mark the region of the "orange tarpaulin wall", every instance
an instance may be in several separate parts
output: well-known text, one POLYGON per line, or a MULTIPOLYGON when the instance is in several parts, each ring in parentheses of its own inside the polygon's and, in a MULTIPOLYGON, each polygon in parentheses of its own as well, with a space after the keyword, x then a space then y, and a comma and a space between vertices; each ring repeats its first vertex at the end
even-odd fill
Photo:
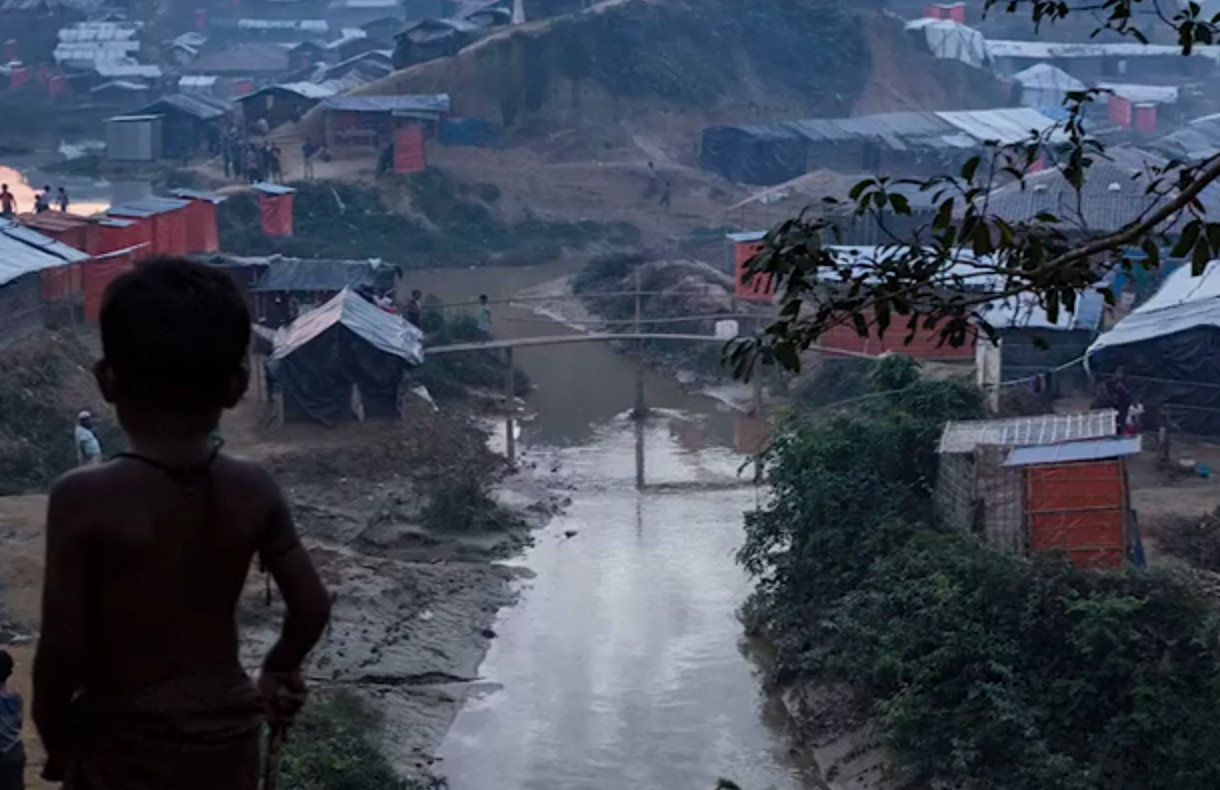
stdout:
POLYGON ((153 255, 155 240, 151 218, 142 218, 115 216, 111 218, 128 224, 124 227, 102 224, 99 230, 99 248, 97 254, 103 254, 140 245, 145 245, 131 254, 132 260, 139 260, 153 255))
POLYGON ((895 316, 883 336, 879 337, 875 327, 869 326, 869 335, 862 337, 858 334, 850 318, 834 325, 818 339, 817 344, 825 348, 871 355, 878 355, 888 352, 903 354, 917 359, 934 360, 975 359, 977 336, 973 334, 963 346, 955 347, 939 342, 939 328, 927 329, 919 326, 909 343, 905 341, 909 332, 906 325, 907 317, 895 316))
POLYGON ((763 275, 752 277, 747 276, 746 263, 762 249, 762 244, 758 242, 737 242, 734 246, 734 271, 737 297, 745 301, 761 302, 769 304, 774 302, 773 276, 769 275, 763 275))
POLYGON ((426 169, 426 160, 423 128, 418 124, 413 124, 399 129, 394 133, 394 170, 398 173, 417 173, 426 169))
POLYGON ((293 194, 271 195, 260 193, 259 198, 263 234, 269 236, 293 236, 293 194))
POLYGON ((186 252, 190 253, 205 252, 214 252, 219 250, 215 205, 209 200, 193 199, 187 207, 182 210, 186 217, 186 252))
POLYGON ((85 315, 87 321, 97 321, 99 317, 102 301, 106 288, 112 280, 134 267, 131 254, 123 254, 110 257, 95 259, 82 264, 85 315))
POLYGON ((1056 549, 1066 551, 1071 562, 1081 568, 1116 568, 1122 565, 1127 539, 1127 495, 1123 463, 1118 459, 1061 465, 1031 466, 1026 469, 1026 514, 1030 548, 1036 550, 1056 549))

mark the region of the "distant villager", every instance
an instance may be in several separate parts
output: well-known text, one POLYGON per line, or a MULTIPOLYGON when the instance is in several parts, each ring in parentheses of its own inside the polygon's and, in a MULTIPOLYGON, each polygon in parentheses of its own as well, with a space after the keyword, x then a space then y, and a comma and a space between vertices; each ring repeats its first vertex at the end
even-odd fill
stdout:
POLYGON ((60 186, 57 191, 56 200, 59 211, 65 213, 68 211, 69 203, 69 197, 64 187, 60 186))
POLYGON ((10 218, 14 216, 17 210, 17 202, 15 196, 10 192, 7 183, 0 186, 0 216, 6 218, 10 218))

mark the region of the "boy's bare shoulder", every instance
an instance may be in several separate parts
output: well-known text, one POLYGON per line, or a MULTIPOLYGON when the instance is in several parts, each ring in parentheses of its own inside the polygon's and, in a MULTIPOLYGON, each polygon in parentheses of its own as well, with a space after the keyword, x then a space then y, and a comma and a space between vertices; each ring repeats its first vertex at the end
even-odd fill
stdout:
POLYGON ((220 453, 216 462, 219 474, 242 489, 242 493, 265 502, 275 502, 282 499, 282 494, 279 486, 270 472, 264 465, 256 461, 227 453, 220 453))

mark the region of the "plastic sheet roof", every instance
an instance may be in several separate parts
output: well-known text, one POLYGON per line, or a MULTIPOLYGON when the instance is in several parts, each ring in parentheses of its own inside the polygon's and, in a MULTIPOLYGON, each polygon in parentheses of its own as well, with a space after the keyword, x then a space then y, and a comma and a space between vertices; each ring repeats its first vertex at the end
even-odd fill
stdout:
POLYGON ((189 205, 189 201, 174 198, 156 197, 150 197, 114 206, 108 209, 107 213, 115 216, 143 218, 157 215, 183 208, 189 205))
POLYGON ((1113 437, 1116 433, 1117 412, 1111 409, 1070 414, 1050 414, 997 420, 951 421, 944 427, 938 449, 940 454, 954 454, 971 452, 981 445, 993 445, 1017 447, 1057 444, 1077 440, 1113 437))
POLYGON ((204 121, 211 120, 227 115, 232 109, 231 105, 226 101, 214 98, 206 95, 194 93, 177 93, 164 96, 152 104, 139 110, 139 114, 159 114, 165 108, 171 108, 179 110, 204 121))
MULTIPOLYGON (((1001 40, 987 40, 987 48, 990 58, 1021 58, 1046 60, 1064 58, 1110 57, 1135 58, 1141 57, 1170 56, 1183 57, 1181 47, 1174 45, 1159 45, 1130 42, 1101 43, 1097 42, 1068 42, 1001 40)), ((1220 60, 1220 46, 1196 46, 1191 53, 1195 56, 1207 57, 1213 60, 1220 60)))
POLYGON ((0 221, 0 285, 4 285, 26 274, 88 260, 89 255, 12 221, 0 221))
POLYGON ((287 91, 306 99, 319 100, 338 94, 342 89, 341 85, 336 81, 331 81, 320 83, 303 81, 299 82, 282 83, 268 86, 240 98, 240 101, 246 101, 275 90, 287 91))
MULTIPOLYGON (((1220 327, 1220 261, 1211 261, 1199 277, 1193 276, 1190 265, 1180 266, 1168 275, 1154 295, 1118 322, 1107 332, 1098 337, 1086 352, 1086 356, 1091 356, 1104 349, 1147 341, 1203 326, 1220 327)), ((1203 348, 1199 353, 1208 353, 1203 348)))
POLYGON ((1150 147, 1169 156, 1195 162, 1220 154, 1220 114, 1201 117, 1194 120, 1185 126, 1154 141, 1150 147))
POLYGON ((353 261, 310 259, 283 259, 269 262, 265 271, 252 290, 256 292, 283 292, 296 291, 307 292, 338 291, 342 289, 376 285, 380 269, 386 269, 386 265, 363 261, 353 261))
POLYGON ((447 113, 452 109, 449 94, 429 95, 350 96, 335 96, 322 100, 321 108, 335 111, 376 113, 383 112, 402 112, 447 113))
POLYGON ((379 309, 346 287, 325 304, 300 316, 291 324, 277 332, 273 340, 274 347, 270 360, 272 365, 284 359, 336 325, 343 326, 377 349, 400 358, 412 365, 420 365, 423 360, 422 332, 399 316, 379 309))
POLYGON ((1069 312, 1061 307, 1056 321, 1052 322, 1046 311, 1032 295, 1024 295, 996 301, 983 306, 980 312, 983 319, 996 329, 1028 329, 1070 331, 1095 331, 1099 328, 1104 311, 1104 296, 1094 288, 1079 295, 1074 310, 1069 312))
POLYGON ((264 194, 275 196, 285 195, 295 193, 296 189, 280 184, 268 182, 259 182, 251 186, 251 188, 264 194))
POLYGON ((1179 95, 1179 88, 1171 85, 1151 85, 1109 82, 1099 82, 1096 87, 1111 91, 1115 94, 1125 98, 1136 104, 1145 103, 1174 103, 1178 101, 1179 95))
POLYGON ((1019 447, 1013 450, 1004 464, 1005 467, 1020 467, 1038 465, 1051 465, 1126 457, 1141 453, 1141 436, 1096 439, 1041 446, 1019 447))
POLYGON ((1015 74, 1012 78, 1026 88, 1043 89, 1054 89, 1074 91, 1082 91, 1086 88, 1085 84, 1061 69, 1049 64, 1041 63, 1034 65, 1015 74))

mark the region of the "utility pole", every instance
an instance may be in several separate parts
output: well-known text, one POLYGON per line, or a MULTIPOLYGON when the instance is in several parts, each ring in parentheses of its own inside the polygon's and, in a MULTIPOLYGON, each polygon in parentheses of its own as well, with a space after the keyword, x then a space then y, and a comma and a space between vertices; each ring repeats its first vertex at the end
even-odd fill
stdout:
POLYGON ((506 349, 505 400, 506 415, 505 419, 506 443, 506 456, 510 469, 515 469, 515 440, 513 418, 513 410, 515 394, 514 367, 513 347, 509 346, 506 349))
MULTIPOLYGON (((647 410, 645 402, 643 344, 643 340, 637 340, 635 344, 636 350, 636 371, 634 417, 638 420, 644 420, 647 410)), ((635 319, 634 330, 636 335, 642 334, 642 295, 640 267, 637 265, 634 271, 635 291, 635 319)))

